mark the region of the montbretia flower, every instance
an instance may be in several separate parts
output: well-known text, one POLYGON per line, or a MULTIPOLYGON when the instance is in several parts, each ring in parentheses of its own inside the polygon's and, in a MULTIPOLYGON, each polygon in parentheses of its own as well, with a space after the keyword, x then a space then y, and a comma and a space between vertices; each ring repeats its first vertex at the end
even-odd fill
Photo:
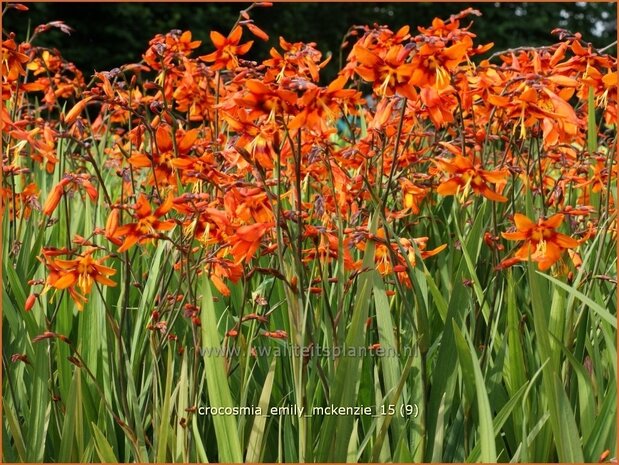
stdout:
POLYGON ((270 53, 271 58, 263 61, 263 63, 266 67, 264 82, 280 81, 281 79, 286 77, 308 79, 315 83, 319 81, 319 70, 325 67, 332 57, 328 56, 325 60, 322 60, 322 53, 315 49, 316 43, 305 43, 301 42, 291 43, 287 42, 284 38, 280 37, 278 42, 283 54, 275 48, 271 48, 270 53))
POLYGON ((346 107, 353 108, 358 104, 362 102, 361 97, 361 93, 354 89, 344 89, 347 80, 344 76, 340 76, 329 84, 326 88, 321 87, 311 84, 307 84, 306 89, 303 95, 299 100, 301 109, 288 126, 289 129, 298 129, 302 127, 306 127, 311 128, 325 132, 328 130, 327 122, 336 120, 340 113, 340 108, 346 107))
POLYGON ((378 53, 358 44, 352 50, 351 55, 357 60, 359 64, 354 71, 364 80, 372 83, 374 92, 380 96, 390 96, 397 94, 410 99, 414 99, 416 95, 414 87, 409 83, 415 69, 413 64, 406 61, 411 51, 402 45, 393 46, 384 53, 378 53))
POLYGON ((54 288, 60 290, 67 290, 74 301, 79 311, 83 310, 83 305, 87 300, 86 295, 90 294, 94 282, 111 287, 117 286, 115 282, 108 277, 116 273, 115 269, 105 266, 102 264, 109 256, 96 259, 92 256, 96 248, 90 248, 84 253, 71 260, 54 258, 56 255, 55 251, 51 249, 44 250, 44 260, 45 264, 50 271, 46 281, 46 288, 54 288), (78 288, 80 292, 75 289, 78 288))
POLYGON ((418 214, 420 211, 420 205, 427 194, 427 190, 416 185, 406 178, 401 178, 400 182, 402 193, 402 202, 405 210, 410 210, 414 214, 418 214))
POLYGON ((170 210, 173 204, 173 197, 169 196, 154 212, 144 195, 140 195, 134 207, 137 222, 124 225, 117 227, 111 235, 114 238, 125 237, 121 246, 119 247, 118 252, 124 252, 137 243, 143 243, 159 237, 161 231, 168 231, 172 229, 175 224, 173 220, 160 220, 160 218, 170 210))
POLYGON ((152 155, 148 155, 143 153, 134 153, 127 161, 135 168, 150 168, 151 171, 147 182, 151 185, 169 186, 174 184, 176 180, 175 160, 179 158, 188 158, 194 148, 199 135, 199 129, 195 128, 188 131, 178 130, 174 133, 171 127, 167 125, 161 124, 157 129, 155 135, 155 146, 152 155))
POLYGON ((500 269, 509 266, 521 261, 526 261, 530 258, 533 261, 538 263, 540 271, 547 270, 560 259, 562 254, 565 250, 575 248, 579 243, 576 239, 556 231, 563 221, 564 214, 556 214, 547 219, 540 219, 535 223, 523 214, 515 213, 514 220, 516 231, 512 232, 503 232, 502 235, 505 239, 515 241, 524 241, 523 245, 517 251, 512 259, 507 259, 499 265, 500 269))
POLYGON ((304 237, 311 238, 314 243, 313 247, 303 250, 303 263, 310 263, 317 259, 322 263, 328 263, 332 261, 337 261, 343 251, 343 262, 346 270, 354 269, 354 261, 350 251, 350 238, 346 237, 342 238, 342 247, 341 249, 338 236, 332 232, 319 229, 311 225, 307 225, 304 231, 304 237))
POLYGON ((465 157, 458 154, 452 159, 437 159, 435 162, 439 168, 448 174, 449 178, 441 183, 437 189, 438 194, 446 196, 455 195, 461 192, 465 195, 469 189, 475 193, 480 194, 490 200, 501 202, 506 202, 507 198, 501 195, 490 188, 488 184, 505 184, 509 173, 507 169, 501 169, 492 171, 483 169, 470 157, 465 157))
POLYGON ((229 280, 234 283, 238 282, 243 277, 244 269, 242 262, 234 263, 230 259, 223 258, 228 252, 226 248, 221 248, 217 253, 215 257, 210 258, 206 268, 205 268, 211 280, 211 282, 222 295, 226 297, 230 296, 231 292, 224 280, 225 279, 229 280))
POLYGON ((227 213, 231 218, 239 218, 242 222, 251 223, 253 221, 257 223, 268 223, 275 220, 268 198, 267 192, 260 188, 241 188, 231 187, 224 195, 224 206, 227 213))
POLYGON ((192 40, 192 33, 189 31, 182 32, 177 30, 173 30, 164 35, 158 33, 149 43, 149 47, 143 57, 146 64, 153 69, 158 71, 165 67, 170 67, 180 57, 189 57, 195 49, 199 47, 202 41, 197 40, 192 40))
POLYGON ((21 76, 26 75, 26 71, 23 66, 27 64, 30 58, 27 54, 23 53, 24 49, 24 44, 17 45, 12 34, 8 39, 3 41, 1 45, 2 51, 2 60, 3 74, 8 82, 14 82, 21 76))
POLYGON ((237 230, 229 239, 229 243, 231 246, 231 253, 233 256, 236 263, 243 261, 247 262, 251 259, 259 247, 261 242, 262 237, 267 231, 273 227, 273 223, 256 223, 254 224, 241 226, 237 230))
POLYGON ((217 50, 207 55, 200 56, 200 59, 207 62, 214 62, 210 69, 217 70, 225 68, 229 70, 235 69, 238 65, 238 56, 246 54, 252 46, 253 41, 249 41, 243 44, 239 45, 242 34, 242 30, 241 26, 236 26, 226 38, 217 31, 211 31, 210 37, 217 50))
POLYGON ((437 89, 433 87, 423 87, 420 92, 420 97, 423 104, 428 113, 430 120, 434 123, 436 127, 441 127, 454 121, 454 115, 456 106, 455 89, 451 86, 447 86, 437 89))
POLYGON ((276 330, 274 331, 264 331, 262 334, 263 336, 275 339, 287 339, 288 335, 286 331, 282 330, 276 330))
MULTIPOLYGON (((32 210, 40 208, 38 197, 39 193, 39 188, 36 183, 30 183, 24 187, 22 191, 13 193, 10 188, 7 187, 0 189, 0 204, 3 208, 7 208, 9 216, 13 221, 16 218, 22 217, 26 219, 30 217, 32 210)), ((7 168, 6 164, 3 170, 7 168)))
MULTIPOLYGON (((404 237, 397 238, 396 241, 388 242, 386 233, 384 228, 379 228, 375 235, 369 235, 368 239, 375 241, 376 245, 375 252, 375 260, 376 270, 383 276, 387 276, 395 272, 399 280, 408 287, 413 286, 407 274, 408 263, 414 267, 417 260, 417 252, 422 260, 436 255, 446 248, 448 244, 443 244, 431 250, 426 250, 429 237, 408 238, 404 237), (406 257, 402 256, 402 252, 406 253, 406 257)), ((360 250, 365 251, 366 247, 366 242, 361 242, 356 246, 360 250)))
POLYGON ((414 70, 411 77, 411 83, 420 87, 433 86, 438 90, 444 88, 450 84, 450 73, 454 71, 459 64, 467 58, 467 50, 472 49, 472 39, 465 35, 461 40, 446 48, 442 41, 429 42, 421 44, 411 63, 414 70))

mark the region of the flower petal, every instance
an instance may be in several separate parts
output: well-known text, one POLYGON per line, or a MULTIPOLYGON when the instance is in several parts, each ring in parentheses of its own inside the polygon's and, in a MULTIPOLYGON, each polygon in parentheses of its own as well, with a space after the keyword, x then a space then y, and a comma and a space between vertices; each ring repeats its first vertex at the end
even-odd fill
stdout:
POLYGON ((226 38, 220 33, 216 31, 212 31, 211 30, 210 35, 211 40, 217 49, 220 49, 224 47, 226 43, 226 38))
POLYGON ((516 213, 513 218, 517 229, 520 231, 528 231, 532 229, 535 225, 529 218, 522 214, 518 213, 516 213))
POLYGON ((58 289, 65 289, 71 287, 76 283, 78 278, 76 273, 67 273, 55 281, 52 286, 58 289))

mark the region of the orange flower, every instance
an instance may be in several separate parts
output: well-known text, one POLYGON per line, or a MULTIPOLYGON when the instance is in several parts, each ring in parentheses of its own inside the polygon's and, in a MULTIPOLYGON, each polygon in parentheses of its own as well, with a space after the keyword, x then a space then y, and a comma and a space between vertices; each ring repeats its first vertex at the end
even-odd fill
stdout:
POLYGON ((83 310, 83 304, 88 301, 85 296, 91 292, 93 283, 97 282, 103 285, 114 287, 117 284, 108 277, 116 273, 115 269, 102 265, 102 264, 109 256, 98 259, 94 259, 92 255, 96 248, 90 248, 83 254, 72 260, 56 259, 51 257, 64 252, 51 249, 44 250, 44 261, 50 272, 46 282, 46 286, 61 290, 67 289, 79 310, 83 310), (76 286, 81 292, 81 294, 76 291, 76 286))
POLYGON ((39 126, 29 131, 18 129, 11 131, 11 136, 16 139, 21 141, 25 141, 33 150, 30 155, 32 159, 40 163, 45 162, 47 172, 51 174, 54 170, 54 167, 59 160, 56 155, 57 133, 51 128, 50 123, 45 123, 44 127, 39 126))
POLYGON ((187 157, 192 151, 198 138, 200 130, 196 128, 186 131, 179 129, 174 135, 170 126, 162 124, 157 128, 155 135, 155 141, 156 145, 151 156, 143 153, 134 153, 128 160, 131 165, 136 168, 153 168, 147 181, 151 185, 161 185, 166 186, 174 184, 176 179, 175 170, 177 156, 180 158, 187 157))
MULTIPOLYGON (((384 228, 379 228, 376 234, 369 237, 369 239, 376 241, 375 258, 376 269, 383 277, 395 272, 399 280, 408 287, 413 286, 407 274, 407 259, 414 268, 416 261, 416 255, 417 251, 423 260, 438 254, 448 246, 445 243, 431 250, 426 250, 427 246, 428 237, 408 238, 399 237, 396 242, 387 243, 386 234, 384 228), (401 248, 406 254, 406 259, 401 253, 401 248), (398 261, 395 264, 392 257, 398 261)), ((357 246, 358 249, 365 250, 366 246, 366 242, 360 242, 357 246)))
POLYGON ((29 59, 28 55, 21 52, 24 48, 24 44, 17 45, 14 39, 14 34, 11 34, 8 39, 3 41, 1 45, 2 51, 2 61, 3 75, 6 76, 6 80, 10 82, 17 81, 18 77, 26 74, 26 72, 23 65, 28 63, 29 59))
POLYGON ((172 196, 168 196, 166 200, 153 212, 145 196, 141 194, 134 207, 136 216, 138 221, 118 227, 110 236, 114 238, 125 236, 124 241, 117 252, 124 252, 137 243, 143 243, 159 237, 159 231, 167 231, 172 229, 175 224, 173 220, 168 220, 162 221, 158 219, 167 213, 173 205, 173 200, 172 196))
POLYGON ((285 77, 291 77, 304 79, 308 79, 314 82, 319 82, 319 70, 323 68, 330 61, 331 55, 321 62, 322 56, 321 52, 315 49, 316 43, 305 43, 301 42, 291 43, 280 37, 279 44, 284 53, 280 53, 277 49, 273 48, 270 51, 271 58, 263 61, 263 63, 266 67, 266 71, 264 81, 268 83, 274 81, 278 82, 285 77))
POLYGON ((421 89, 420 96, 431 120, 437 127, 441 127, 448 123, 454 122, 454 115, 456 107, 456 99, 454 96, 454 88, 450 86, 437 89, 433 87, 425 87, 421 89))
POLYGON ((306 91, 299 100, 301 111, 296 115, 288 126, 289 130, 306 127, 326 132, 328 129, 327 122, 336 120, 340 113, 340 109, 345 106, 349 108, 354 108, 356 104, 361 103, 361 93, 353 89, 344 89, 347 80, 344 76, 340 76, 332 82, 325 88, 319 87, 309 83, 303 83, 306 87, 306 91))
POLYGON ((409 82, 415 68, 413 64, 405 62, 411 52, 402 45, 396 45, 388 49, 385 53, 380 55, 361 45, 356 45, 350 54, 360 63, 354 70, 362 79, 372 83, 374 92, 380 96, 390 96, 397 94, 410 99, 415 99, 415 91, 413 87, 409 82))
POLYGON ((423 188, 416 185, 408 179, 402 178, 400 181, 403 197, 403 205, 405 210, 411 210, 412 214, 417 214, 420 212, 419 205, 426 195, 427 191, 423 188))
POLYGON ((207 268, 211 281, 216 288, 223 296, 227 297, 231 294, 230 290, 224 281, 224 277, 235 283, 243 276, 243 268, 241 263, 233 263, 226 259, 220 258, 226 253, 224 248, 220 250, 215 257, 209 261, 211 262, 207 268))
POLYGON ((236 26, 230 33, 227 38, 215 30, 210 33, 210 37, 217 50, 207 55, 200 56, 201 60, 214 63, 211 67, 214 71, 225 68, 229 70, 235 69, 238 65, 238 56, 243 55, 248 52, 254 41, 250 41, 240 45, 239 44, 242 34, 242 30, 241 26, 236 26))
POLYGON ((252 220, 259 223, 267 223, 274 220, 274 216, 271 207, 267 194, 262 188, 239 188, 231 187, 224 195, 224 206, 226 211, 231 218, 238 218, 244 222, 250 223, 252 220))
POLYGON ((517 230, 513 232, 505 232, 501 235, 506 239, 516 241, 525 241, 521 248, 516 252, 513 259, 508 259, 504 262, 508 262, 507 266, 511 266, 517 261, 525 261, 530 259, 538 263, 540 270, 545 270, 551 267, 555 262, 559 260, 563 252, 567 249, 575 248, 578 244, 578 241, 566 235, 556 231, 563 221, 564 214, 556 214, 545 220, 539 218, 537 224, 524 215, 517 213, 514 216, 514 222, 517 230))
POLYGON ((450 73, 454 71, 459 64, 464 61, 467 55, 467 51, 472 48, 472 41, 470 37, 464 36, 461 40, 446 48, 443 42, 439 41, 423 43, 414 57, 411 64, 414 70, 411 77, 411 83, 423 87, 430 85, 440 89, 445 88, 450 82, 450 73))
MULTIPOLYGON (((337 260, 341 253, 339 245, 339 240, 336 234, 323 229, 319 229, 311 225, 307 225, 304 232, 304 237, 312 238, 314 243, 314 247, 308 249, 304 249, 302 261, 305 263, 310 263, 317 258, 323 263, 328 263, 333 260, 337 260)), ((350 238, 346 237, 343 240, 344 265, 346 270, 350 270, 354 268, 354 262, 350 250, 350 238)))
POLYGON ((192 41, 192 33, 188 31, 181 32, 177 30, 173 30, 164 35, 158 34, 149 42, 149 48, 144 55, 144 60, 148 66, 156 70, 161 70, 162 66, 167 67, 171 65, 179 56, 186 57, 190 56, 193 50, 200 46, 201 41, 192 41))
MULTIPOLYGON (((284 89, 265 84, 259 80, 255 79, 249 79, 244 82, 243 92, 233 95, 227 107, 222 105, 223 109, 236 111, 232 119, 238 119, 239 113, 247 113, 247 118, 254 118, 263 115, 268 115, 270 120, 275 115, 291 112, 292 108, 296 103, 298 99, 296 93, 289 90, 284 89)), ((238 128, 234 121, 227 120, 235 129, 238 128)))
POLYGON ((481 169, 479 164, 476 164, 471 157, 465 157, 460 154, 458 149, 446 143, 440 143, 457 155, 452 159, 437 159, 435 162, 442 170, 452 175, 438 186, 437 191, 439 194, 444 196, 455 195, 462 191, 466 195, 468 189, 472 189, 475 193, 480 194, 490 200, 501 202, 507 201, 507 198, 490 189, 487 183, 496 184, 504 184, 508 175, 508 170, 504 169, 492 171, 481 169))
POLYGON ((71 125, 84 110, 88 104, 93 98, 92 95, 91 97, 87 97, 81 100, 66 113, 63 118, 66 125, 71 125))
POLYGON ((287 331, 280 330, 276 330, 274 331, 265 331, 265 332, 261 334, 266 337, 277 339, 286 339, 288 336, 286 332, 287 331))
POLYGON ((231 253, 233 256, 236 263, 238 263, 244 260, 249 261, 255 253, 260 245, 262 236, 273 226, 273 223, 257 223, 255 224, 242 226, 238 228, 236 232, 229 240, 230 245, 232 246, 231 253))
MULTIPOLYGON (((0 209, 8 208, 9 216, 12 220, 19 217, 28 218, 30 217, 33 207, 35 208, 39 205, 38 200, 39 189, 36 183, 30 183, 19 193, 13 193, 11 189, 7 187, 0 189, 0 209)), ((13 167, 3 166, 3 173, 6 177, 7 172, 13 167)))

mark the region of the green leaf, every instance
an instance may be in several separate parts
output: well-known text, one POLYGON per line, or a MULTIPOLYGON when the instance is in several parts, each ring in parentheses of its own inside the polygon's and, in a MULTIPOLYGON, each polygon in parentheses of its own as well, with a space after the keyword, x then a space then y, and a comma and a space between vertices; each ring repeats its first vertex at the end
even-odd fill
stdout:
POLYGON ((576 289, 561 281, 549 275, 537 271, 538 275, 542 276, 550 281, 554 284, 568 292, 572 296, 576 298, 585 304, 606 322, 610 324, 613 328, 617 329, 617 317, 613 315, 599 304, 576 289))
MULTIPOLYGON (((75 461, 78 455, 75 450, 75 438, 77 414, 77 410, 82 408, 81 398, 78 397, 79 388, 78 383, 81 383, 80 369, 74 369, 74 372, 69 390, 68 397, 72 401, 67 403, 62 430, 59 455, 60 462, 70 462, 75 461)), ((79 427, 81 428, 84 426, 80 424, 79 427)))
MULTIPOLYGON (((24 442, 22 433, 17 420, 11 408, 5 400, 3 403, 3 409, 4 415, 7 421, 8 430, 11 434, 13 438, 15 447, 20 461, 25 462, 26 458, 25 444, 24 442)), ((9 441, 4 441, 6 445, 9 441)))
MULTIPOLYGON (((189 405, 189 399, 190 387, 188 379, 188 370, 187 355, 185 351, 181 356, 182 361, 181 362, 180 377, 176 388, 177 392, 177 403, 176 407, 177 417, 181 417, 185 418, 186 410, 189 405)), ((188 462, 189 459, 185 445, 187 444, 188 434, 188 427, 187 423, 183 424, 178 420, 176 427, 176 432, 175 436, 176 444, 176 452, 175 461, 180 462, 188 462)))
POLYGON ((507 299, 507 339, 508 361, 506 367, 508 371, 507 384, 510 394, 512 394, 525 384, 527 379, 523 348, 521 337, 520 320, 520 314, 517 307, 515 292, 515 286, 513 270, 509 269, 507 277, 508 294, 507 299))
POLYGON ((264 382, 258 406, 264 415, 256 416, 253 423, 248 444, 248 448, 246 458, 246 462, 255 463, 260 461, 264 443, 265 433, 265 428, 271 394, 275 373, 276 363, 277 359, 273 358, 266 378, 264 382))
MULTIPOLYGON (((201 289, 202 293, 201 324, 202 343, 207 389, 210 406, 218 408, 234 407, 228 381, 228 376, 226 372, 223 356, 215 355, 221 348, 221 342, 217 327, 217 323, 209 279, 206 273, 202 277, 201 289)), ((243 461, 242 453, 238 434, 236 417, 232 415, 214 415, 212 418, 217 440, 219 462, 238 463, 243 461)))
POLYGON ((47 431, 49 422, 51 405, 50 401, 48 381, 49 377, 48 352, 50 343, 47 341, 42 341, 35 344, 35 359, 33 365, 33 375, 34 377, 32 389, 30 393, 30 409, 29 418, 27 422, 28 432, 26 436, 30 446, 27 450, 27 462, 44 462, 44 457, 47 431))
POLYGON ((172 414, 171 410, 172 384, 172 377, 174 373, 174 363, 172 349, 168 346, 168 356, 166 370, 165 390, 163 396, 163 403, 159 408, 157 414, 160 423, 157 440, 157 462, 161 463, 166 462, 166 457, 168 438, 168 434, 170 431, 171 418, 172 414))
MULTIPOLYGON (((375 463, 379 460, 379 455, 383 449, 383 445, 389 425, 393 418, 400 415, 400 411, 399 407, 396 407, 394 416, 388 413, 385 416, 380 418, 377 424, 380 428, 373 450, 372 459, 375 463)), ((414 360, 414 356, 409 356, 403 370, 397 385, 395 392, 389 393, 386 396, 389 401, 389 405, 402 405, 398 402, 400 398, 414 360)))
MULTIPOLYGON (((441 334, 436 364, 430 376, 430 383, 432 387, 427 406, 427 412, 438 412, 443 404, 445 409, 445 418, 449 418, 453 409, 458 407, 454 402, 454 394, 457 376, 457 351, 453 334, 453 323, 457 326, 461 325, 466 310, 467 292, 460 280, 456 276, 452 293, 450 297, 445 326, 441 334)), ((427 438, 443 437, 443 434, 438 429, 438 418, 434 415, 427 414, 427 438)), ((435 443, 430 440, 427 445, 432 447, 425 452, 424 461, 428 461, 440 453, 434 449, 443 447, 441 443, 435 443)))
MULTIPOLYGON (((520 403, 527 389, 527 385, 523 385, 509 400, 502 408, 493 420, 493 429, 496 435, 498 435, 516 406, 522 405, 520 403)), ((466 461, 470 463, 480 461, 481 449, 481 440, 474 447, 466 461)), ((533 380, 529 383, 532 384, 533 380)))
POLYGON ((119 462, 115 455, 111 446, 104 435, 95 423, 91 423, 91 428, 92 428, 94 444, 99 460, 103 463, 119 463, 119 462))
POLYGON ((198 428, 197 421, 197 417, 195 414, 192 418, 192 433, 193 440, 195 444, 195 448, 197 456, 199 462, 204 463, 208 463, 208 460, 204 445, 202 441, 202 436, 198 428))
POLYGON ((598 460, 602 452, 611 445, 616 442, 617 422, 617 386, 616 382, 611 382, 599 410, 600 414, 596 418, 590 433, 585 438, 585 456, 588 462, 594 462, 598 460), (612 434, 614 428, 615 434, 612 434))
MULTIPOLYGON (((335 381, 331 403, 336 406, 354 406, 357 400, 361 372, 362 350, 365 346, 366 332, 366 321, 368 317, 370 299, 373 286, 374 260, 375 245, 373 241, 369 241, 365 251, 362 267, 365 271, 359 277, 359 291, 353 309, 353 314, 335 376, 335 381), (350 351, 356 351, 352 355, 350 351)), ((324 421, 321 437, 317 452, 320 461, 329 461, 342 462, 346 460, 348 453, 348 446, 353 428, 354 417, 348 416, 336 416, 330 415, 324 421)), ((376 232, 378 215, 373 218, 370 232, 376 232)))
POLYGON ((550 342, 546 310, 551 307, 547 293, 543 292, 543 286, 539 276, 543 275, 535 271, 533 263, 528 261, 528 272, 531 294, 531 298, 535 332, 538 339, 538 344, 541 360, 551 360, 545 367, 542 377, 542 391, 548 402, 548 407, 550 415, 550 422, 560 462, 584 462, 580 436, 575 421, 575 417, 562 383, 558 366, 553 363, 553 359, 550 342))
MULTIPOLYGON (((374 287, 373 291, 376 313, 376 320, 379 336, 379 340, 381 347, 384 351, 384 356, 380 359, 382 367, 385 393, 389 394, 397 388, 402 370, 398 356, 393 324, 389 302, 386 293, 383 280, 376 272, 374 278, 374 287)), ((393 419, 394 441, 398 442, 404 428, 404 422, 402 417, 397 416, 393 419)), ((408 398, 406 390, 406 386, 403 386, 403 392, 398 401, 396 409, 399 409, 402 404, 402 398, 408 398)))
POLYGON ((459 355, 462 371, 473 369, 475 388, 479 421, 479 440, 481 452, 480 458, 483 463, 497 463, 497 458, 494 426, 493 428, 492 414, 485 382, 474 347, 467 335, 463 334, 453 321, 453 329, 457 347, 461 347, 463 342, 468 345, 468 351, 460 350, 459 355))

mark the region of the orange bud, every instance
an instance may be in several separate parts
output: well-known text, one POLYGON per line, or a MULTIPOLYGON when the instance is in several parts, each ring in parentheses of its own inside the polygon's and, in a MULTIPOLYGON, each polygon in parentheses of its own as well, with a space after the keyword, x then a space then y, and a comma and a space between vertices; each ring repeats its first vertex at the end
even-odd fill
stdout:
POLYGON ((574 265, 575 268, 579 268, 582 265, 583 261, 580 255, 576 252, 571 249, 568 249, 568 253, 571 260, 574 265))
POLYGON ((106 224, 105 231, 106 238, 107 237, 113 236, 118 227, 119 219, 119 210, 114 208, 108 217, 106 224))
POLYGON ((512 266, 522 261, 521 259, 516 257, 512 257, 504 260, 498 264, 495 268, 495 271, 503 270, 504 269, 512 266))
POLYGON ((78 102, 65 116, 64 119, 65 124, 69 125, 73 123, 86 107, 88 103, 94 97, 88 97, 78 102))
POLYGON ((218 276, 214 274, 212 275, 211 276, 211 280, 213 284, 216 288, 222 295, 226 297, 230 296, 230 291, 228 287, 219 276, 218 276))
POLYGON ((600 455, 599 462, 600 463, 604 462, 608 458, 610 454, 610 450, 607 449, 600 455))
POLYGON ((483 239, 487 246, 491 247, 491 249, 494 245, 494 239, 491 233, 487 232, 485 232, 483 238, 483 239))
POLYGON ((269 37, 264 31, 254 24, 252 23, 249 23, 245 24, 251 33, 257 37, 265 41, 268 41, 269 37))
POLYGON ((266 337, 268 337, 276 339, 286 339, 288 336, 286 332, 286 331, 281 330, 277 330, 275 331, 265 331, 263 335, 266 337))
POLYGON ((42 211, 44 215, 50 216, 54 212, 58 205, 61 199, 64 192, 62 184, 57 184, 52 190, 45 203, 42 211))
POLYGON ((96 188, 89 182, 85 181, 83 185, 89 197, 92 201, 96 201, 98 197, 98 193, 96 188))
POLYGON ((38 294, 34 293, 32 294, 30 294, 27 299, 25 305, 25 311, 27 312, 31 311, 38 296, 38 294))
POLYGON ((96 73, 96 76, 102 81, 103 85, 102 85, 104 93, 105 93, 108 98, 113 99, 114 97, 114 93, 110 82, 106 75, 102 73, 96 73))

